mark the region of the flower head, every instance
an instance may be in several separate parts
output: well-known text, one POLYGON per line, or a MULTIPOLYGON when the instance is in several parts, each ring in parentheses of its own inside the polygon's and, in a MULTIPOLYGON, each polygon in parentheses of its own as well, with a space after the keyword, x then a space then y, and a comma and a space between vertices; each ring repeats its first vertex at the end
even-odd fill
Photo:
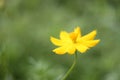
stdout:
POLYGON ((82 37, 80 27, 76 27, 73 32, 67 33, 69 32, 63 31, 61 31, 60 34, 60 39, 57 39, 53 37, 50 38, 51 42, 55 45, 59 47, 53 50, 53 52, 55 52, 57 54, 63 54, 67 53, 70 54, 74 54, 76 50, 77 50, 82 53, 87 52, 85 51, 91 47, 94 47, 100 40, 99 39, 95 40, 94 39, 96 35, 97 31, 95 30, 83 36, 82 37))

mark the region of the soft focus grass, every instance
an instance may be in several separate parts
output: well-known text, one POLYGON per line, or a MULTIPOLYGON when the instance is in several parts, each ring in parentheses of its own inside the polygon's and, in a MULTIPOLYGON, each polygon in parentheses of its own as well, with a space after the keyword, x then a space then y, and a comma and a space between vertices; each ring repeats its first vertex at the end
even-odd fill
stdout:
POLYGON ((120 37, 120 31, 119 33, 120 27, 120 9, 119 0, 85 0, 87 1, 79 0, 0 0, 0 80, 59 80, 62 76, 68 69, 72 63, 73 56, 69 55, 64 55, 60 56, 53 53, 52 50, 55 47, 51 43, 49 39, 51 35, 57 37, 58 37, 60 31, 63 30, 70 31, 76 26, 81 26, 82 31, 83 35, 93 30, 93 29, 97 29, 98 33, 96 37, 101 39, 101 42, 95 47, 89 50, 84 54, 78 54, 78 60, 77 65, 74 70, 72 74, 69 76, 67 80, 120 80, 120 48, 120 43, 119 45, 120 37))

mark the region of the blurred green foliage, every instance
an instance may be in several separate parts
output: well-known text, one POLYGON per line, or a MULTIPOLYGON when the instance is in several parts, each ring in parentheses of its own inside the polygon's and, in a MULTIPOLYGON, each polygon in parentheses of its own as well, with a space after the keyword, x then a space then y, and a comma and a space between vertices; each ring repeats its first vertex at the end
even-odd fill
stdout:
POLYGON ((83 35, 95 29, 98 31, 97 38, 101 39, 101 42, 95 47, 89 50, 84 54, 78 55, 78 60, 77 65, 74 70, 69 76, 66 80, 120 80, 120 44, 120 26, 120 0, 0 0, 0 80, 58 80, 61 78, 71 65, 73 60, 73 55, 64 55, 60 56, 53 53, 52 50, 54 47, 49 40, 50 36, 58 37, 60 31, 62 30, 71 31, 76 25, 81 26, 82 31, 83 35))

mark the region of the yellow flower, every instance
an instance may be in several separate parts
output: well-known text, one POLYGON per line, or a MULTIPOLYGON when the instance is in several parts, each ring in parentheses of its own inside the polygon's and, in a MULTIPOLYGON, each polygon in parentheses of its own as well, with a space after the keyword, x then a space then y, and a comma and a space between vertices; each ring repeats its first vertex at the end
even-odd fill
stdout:
POLYGON ((53 50, 53 52, 55 52, 57 54, 63 54, 67 53, 70 54, 74 54, 76 50, 77 50, 82 53, 83 53, 88 49, 91 47, 93 47, 101 40, 97 39, 99 40, 94 40, 94 38, 96 35, 97 31, 95 30, 89 33, 84 36, 81 36, 81 34, 80 27, 76 27, 73 32, 67 33, 69 32, 63 31, 61 31, 60 34, 60 39, 57 39, 53 37, 50 38, 51 42, 55 45, 59 47, 53 50))

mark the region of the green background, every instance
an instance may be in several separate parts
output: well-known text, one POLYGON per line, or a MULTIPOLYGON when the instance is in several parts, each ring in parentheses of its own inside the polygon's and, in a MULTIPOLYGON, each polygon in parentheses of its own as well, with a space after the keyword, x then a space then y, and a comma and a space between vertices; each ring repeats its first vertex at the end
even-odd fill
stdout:
POLYGON ((53 36, 59 38, 59 31, 64 30, 70 32, 77 26, 81 26, 82 36, 90 32, 95 29, 97 30, 97 34, 96 39, 101 39, 100 43, 95 47, 89 50, 84 54, 78 54, 78 58, 77 63, 72 73, 68 76, 67 80, 120 80, 120 4, 119 6, 120 0, 0 0, 0 80, 59 80, 69 68, 73 61, 73 55, 67 55, 69 54, 61 55, 57 55, 52 52, 53 49, 56 48, 50 41, 50 36, 53 36))

